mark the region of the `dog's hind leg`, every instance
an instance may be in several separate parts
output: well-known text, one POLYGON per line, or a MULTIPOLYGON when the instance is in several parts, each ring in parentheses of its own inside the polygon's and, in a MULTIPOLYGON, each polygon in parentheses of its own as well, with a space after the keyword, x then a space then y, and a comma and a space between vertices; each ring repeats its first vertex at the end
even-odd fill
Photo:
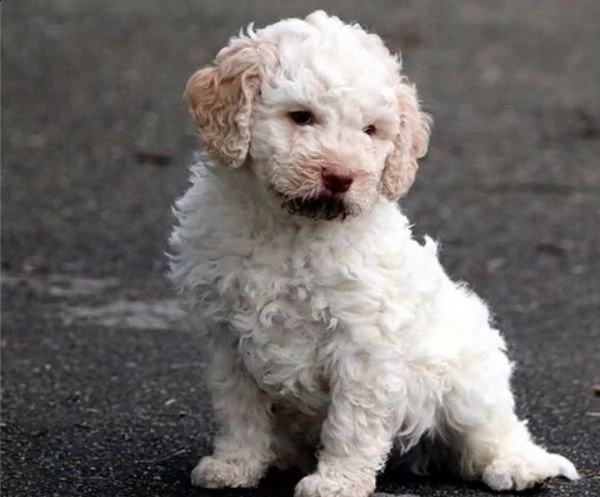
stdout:
MULTIPOLYGON (((469 479, 480 479, 493 490, 521 490, 535 486, 553 477, 562 476, 573 480, 579 477, 572 463, 562 456, 550 453, 533 442, 525 422, 518 419, 514 411, 514 402, 509 382, 511 366, 502 348, 488 350, 485 354, 464 356, 460 370, 454 375, 443 404, 446 424, 453 447, 457 454, 459 470, 463 476, 469 479)), ((487 329, 484 333, 496 331, 487 329)))

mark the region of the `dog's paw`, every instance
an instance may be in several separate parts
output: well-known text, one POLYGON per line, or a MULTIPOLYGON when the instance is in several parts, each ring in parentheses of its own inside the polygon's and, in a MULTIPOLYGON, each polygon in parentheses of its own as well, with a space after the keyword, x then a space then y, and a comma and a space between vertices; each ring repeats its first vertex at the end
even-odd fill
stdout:
POLYGON ((325 477, 316 473, 305 477, 298 483, 295 489, 294 497, 368 497, 374 490, 374 480, 361 484, 355 481, 350 480, 342 476, 338 478, 330 476, 325 477))
POLYGON ((251 461, 243 459, 223 459, 213 456, 207 456, 202 458, 191 474, 192 485, 207 488, 240 487, 250 487, 255 486, 263 475, 265 470, 264 465, 259 464, 255 461, 251 461))
POLYGON ((537 446, 533 446, 530 450, 498 456, 483 470, 482 479, 484 483, 494 490, 500 491, 513 489, 519 491, 536 486, 554 477, 561 476, 571 480, 577 480, 579 476, 573 464, 563 456, 549 453, 537 446))

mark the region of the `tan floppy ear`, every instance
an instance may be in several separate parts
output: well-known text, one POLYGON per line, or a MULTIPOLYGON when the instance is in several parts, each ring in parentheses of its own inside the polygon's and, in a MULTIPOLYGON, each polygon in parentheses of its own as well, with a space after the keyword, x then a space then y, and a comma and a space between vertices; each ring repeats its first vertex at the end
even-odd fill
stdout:
POLYGON ((238 38, 232 40, 229 45, 221 50, 216 57, 214 66, 200 69, 188 81, 185 93, 195 120, 199 136, 205 148, 226 165, 237 167, 243 164, 247 156, 250 142, 250 120, 253 100, 259 92, 260 78, 259 54, 255 42, 248 38, 238 38))
POLYGON ((432 122, 431 117, 420 109, 415 87, 403 82, 396 91, 400 117, 400 128, 394 144, 394 150, 387 160, 382 177, 381 191, 390 200, 396 201, 408 191, 414 182, 418 166, 417 160, 426 155, 429 143, 430 130, 432 122))

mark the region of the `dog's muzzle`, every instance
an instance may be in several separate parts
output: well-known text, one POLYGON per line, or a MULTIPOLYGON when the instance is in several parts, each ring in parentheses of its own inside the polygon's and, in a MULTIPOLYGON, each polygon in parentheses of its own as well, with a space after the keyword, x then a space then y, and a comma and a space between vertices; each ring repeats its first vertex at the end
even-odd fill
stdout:
POLYGON ((291 213, 300 215, 317 220, 321 219, 324 220, 345 219, 349 214, 342 196, 328 194, 324 194, 319 196, 304 198, 286 198, 285 196, 281 205, 291 213))

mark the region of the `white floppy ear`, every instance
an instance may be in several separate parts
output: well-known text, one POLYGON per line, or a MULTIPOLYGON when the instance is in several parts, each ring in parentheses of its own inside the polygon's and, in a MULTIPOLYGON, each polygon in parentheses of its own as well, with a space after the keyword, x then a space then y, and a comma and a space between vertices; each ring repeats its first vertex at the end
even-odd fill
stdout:
POLYGON ((417 160, 426 155, 429 143, 430 131, 432 123, 431 117, 420 109, 415 87, 406 83, 398 85, 396 92, 398 110, 400 117, 400 128, 394 144, 394 150, 387 160, 381 182, 381 191, 388 199, 396 201, 408 191, 414 182, 418 166, 417 160))
POLYGON ((234 167, 241 166, 247 157, 250 141, 250 120, 253 101, 258 93, 260 85, 260 54, 254 41, 244 37, 231 40, 229 45, 220 51, 215 60, 215 65, 197 71, 188 81, 185 93, 197 126, 199 136, 205 148, 225 164, 234 167))

